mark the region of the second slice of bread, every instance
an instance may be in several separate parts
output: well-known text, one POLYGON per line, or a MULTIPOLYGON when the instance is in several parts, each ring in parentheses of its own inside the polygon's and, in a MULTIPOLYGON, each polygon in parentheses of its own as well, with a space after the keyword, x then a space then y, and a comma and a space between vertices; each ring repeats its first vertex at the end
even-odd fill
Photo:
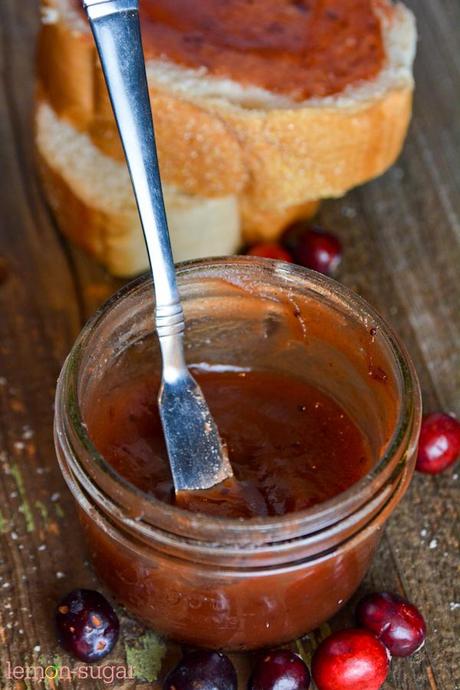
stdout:
MULTIPOLYGON (((41 100, 36 107, 36 140, 41 176, 49 202, 61 226, 72 240, 94 256, 115 275, 128 276, 137 274, 147 269, 148 263, 137 210, 126 165, 107 156, 94 146, 87 134, 78 131, 70 124, 58 118, 49 105, 41 100)), ((233 196, 205 199, 185 194, 168 185, 164 185, 165 203, 170 227, 174 258, 179 261, 213 255, 233 254, 241 243, 237 198, 233 196)))

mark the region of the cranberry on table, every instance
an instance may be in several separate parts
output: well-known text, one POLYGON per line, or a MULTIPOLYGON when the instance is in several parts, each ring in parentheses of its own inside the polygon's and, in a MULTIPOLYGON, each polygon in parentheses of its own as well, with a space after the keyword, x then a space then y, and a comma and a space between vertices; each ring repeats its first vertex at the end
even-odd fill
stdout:
POLYGON ((274 650, 261 657, 254 669, 248 684, 248 690, 307 690, 310 685, 310 674, 307 667, 301 658, 296 654, 288 650, 274 650))
POLYGON ((426 635, 426 627, 424 619, 418 609, 405 599, 395 594, 384 592, 370 594, 364 597, 358 605, 356 613, 358 623, 369 630, 384 643, 392 655, 402 657, 410 656, 423 645, 426 635))
POLYGON ((282 238, 282 244, 291 252, 296 263, 317 271, 327 275, 333 275, 341 261, 343 252, 341 243, 337 237, 333 234, 316 225, 310 225, 303 222, 299 222, 290 226, 285 232, 282 238))
POLYGON ((297 263, 327 275, 333 275, 338 267, 342 257, 342 246, 337 237, 330 233, 318 228, 311 228, 300 240, 295 251, 294 257, 297 263))
POLYGON ((96 591, 84 589, 78 589, 71 592, 58 604, 56 612, 56 622, 59 640, 63 648, 81 661, 90 662, 99 660, 106 656, 113 648, 117 640, 119 632, 119 620, 113 608, 103 595, 96 591))
POLYGON ((421 472, 429 474, 436 474, 441 472, 453 464, 456 459, 460 454, 460 422, 454 417, 447 414, 438 412, 424 416, 419 441, 419 445, 416 469, 421 472))
POLYGON ((366 630, 358 629, 349 629, 334 633, 323 641, 317 649, 313 657, 312 666, 312 674, 318 690, 379 690, 385 681, 389 668, 389 656, 385 647, 376 637, 366 630))
POLYGON ((229 658, 222 653, 202 650, 186 654, 175 668, 168 675, 163 686, 163 690, 237 690, 237 677, 235 669, 229 658))
POLYGON ((285 261, 289 263, 293 261, 292 255, 277 243, 261 243, 253 246, 247 251, 248 255, 285 261))

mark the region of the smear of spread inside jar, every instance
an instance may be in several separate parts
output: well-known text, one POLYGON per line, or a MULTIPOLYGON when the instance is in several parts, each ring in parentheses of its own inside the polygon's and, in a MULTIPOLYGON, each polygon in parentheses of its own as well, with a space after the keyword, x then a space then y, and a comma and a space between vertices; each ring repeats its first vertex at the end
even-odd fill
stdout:
MULTIPOLYGON (((304 509, 331 498, 357 482, 372 466, 371 454, 364 436, 350 417, 332 398, 305 382, 287 375, 270 371, 252 371, 242 372, 198 369, 193 372, 202 388, 228 450, 236 481, 223 483, 209 490, 181 496, 180 506, 188 510, 229 517, 244 517, 285 514, 304 509)), ((89 405, 85 416, 89 433, 98 450, 119 473, 140 489, 167 503, 175 503, 175 496, 156 401, 159 380, 144 376, 121 384, 110 391, 100 393, 89 405)))

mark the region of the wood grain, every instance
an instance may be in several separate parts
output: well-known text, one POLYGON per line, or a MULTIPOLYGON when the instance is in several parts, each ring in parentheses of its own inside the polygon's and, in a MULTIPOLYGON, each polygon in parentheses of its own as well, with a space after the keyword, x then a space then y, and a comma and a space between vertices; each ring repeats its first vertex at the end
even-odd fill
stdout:
MULTIPOLYGON (((33 96, 34 43, 39 16, 35 0, 2 0, 0 7, 1 42, 0 51, 0 483, 0 676, 10 664, 63 662, 75 666, 57 647, 51 614, 57 598, 75 586, 98 586, 86 558, 71 500, 56 465, 52 440, 53 395, 57 373, 82 323, 119 284, 62 239, 45 204, 35 175, 31 119, 33 96)), ((392 322, 405 341, 419 372, 426 410, 442 408, 460 414, 460 165, 460 53, 458 41, 460 6, 457 0, 445 0, 441 3, 410 0, 417 17, 420 36, 417 64, 414 118, 403 156, 388 174, 339 200, 325 203, 319 220, 340 234, 347 250, 339 279, 358 290, 392 322)), ((373 588, 400 591, 419 605, 430 625, 427 647, 408 661, 395 661, 385 690, 454 690, 460 688, 459 637, 459 467, 435 479, 417 475, 408 494, 387 527, 380 551, 361 591, 373 588)), ((123 617, 123 634, 110 663, 126 664, 126 650, 145 644, 144 631, 134 622, 123 617)), ((108 687, 100 680, 73 680, 63 685, 74 690, 108 687)), ((3 677, 1 690, 44 688, 35 681, 8 681, 3 677)), ((334 627, 352 624, 352 603, 330 624, 334 627)), ((150 687, 139 679, 112 685, 120 690, 150 687)), ((305 641, 306 649, 321 637, 320 631, 305 641)), ((168 653, 169 664, 178 656, 172 646, 168 653)), ((248 660, 238 658, 242 676, 248 660)), ((48 688, 58 687, 49 679, 48 688)))

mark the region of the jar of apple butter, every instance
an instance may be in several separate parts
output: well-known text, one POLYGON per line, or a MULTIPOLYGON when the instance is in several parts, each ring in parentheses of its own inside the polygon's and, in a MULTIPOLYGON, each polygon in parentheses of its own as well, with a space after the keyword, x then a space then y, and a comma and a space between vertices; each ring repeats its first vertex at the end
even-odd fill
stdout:
POLYGON ((55 438, 59 464, 75 501, 96 571, 114 595, 130 612, 162 634, 189 645, 235 650, 274 646, 308 632, 335 614, 358 587, 371 561, 386 522, 406 490, 413 471, 421 414, 420 391, 411 360, 391 328, 360 297, 332 280, 294 265, 247 257, 233 257, 190 262, 178 266, 178 281, 186 316, 186 358, 202 386, 228 450, 237 481, 245 498, 243 511, 226 485, 178 502, 174 497, 156 405, 161 360, 153 322, 151 279, 141 277, 118 292, 85 326, 62 369, 56 395, 55 438))

